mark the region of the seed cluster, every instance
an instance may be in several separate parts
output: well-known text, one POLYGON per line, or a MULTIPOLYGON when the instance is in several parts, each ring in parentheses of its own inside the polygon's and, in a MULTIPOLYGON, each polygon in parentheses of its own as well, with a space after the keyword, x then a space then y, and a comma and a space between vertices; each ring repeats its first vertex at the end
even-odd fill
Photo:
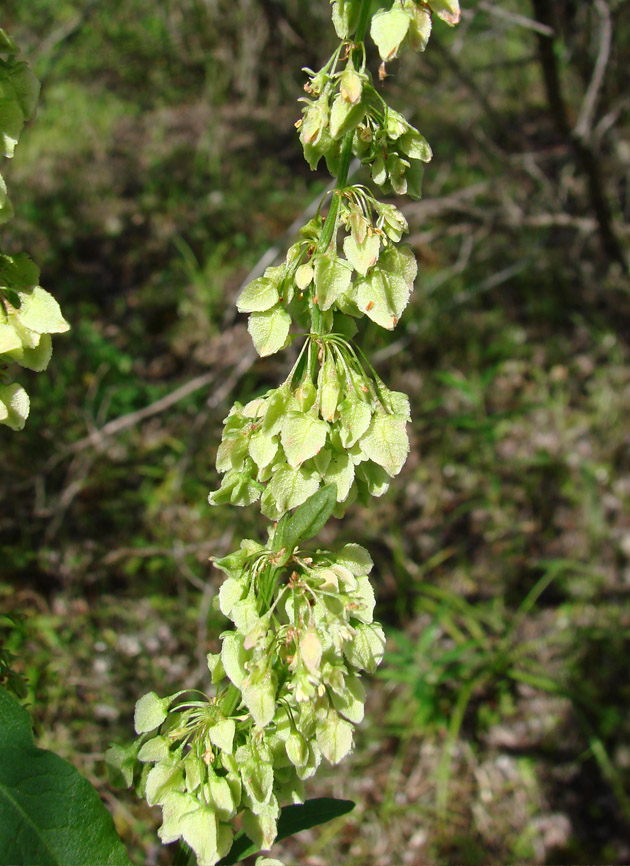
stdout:
MULTIPOLYGON (((323 157, 337 180, 325 220, 320 211, 304 226, 282 262, 245 286, 237 300, 238 311, 249 315, 248 328, 258 355, 270 356, 298 340, 303 341, 293 368, 282 385, 243 405, 235 403, 226 419, 215 463, 222 483, 208 498, 212 506, 260 504, 262 514, 271 521, 266 544, 244 539, 237 551, 214 562, 227 575, 218 594, 218 607, 233 626, 221 635, 221 652, 207 656, 214 689, 208 695, 180 692, 164 699, 151 692, 137 703, 135 723, 138 740, 126 748, 114 747, 109 758, 129 785, 134 781, 150 803, 163 807, 162 841, 185 840, 194 850, 199 866, 214 866, 231 848, 237 814, 246 835, 261 849, 268 850, 276 838, 281 807, 304 802, 304 781, 314 774, 323 758, 335 765, 352 749, 354 726, 363 719, 365 694, 362 675, 373 673, 383 657, 386 636, 373 618, 375 598, 368 576, 373 564, 367 551, 352 543, 335 552, 304 548, 331 516, 342 517, 350 504, 384 494, 408 456, 409 400, 405 394, 388 389, 354 341, 362 317, 391 331, 407 306, 418 271, 412 248, 400 243, 408 223, 395 204, 379 201, 366 187, 346 182, 353 152, 370 171, 373 182, 387 192, 419 196, 422 167, 432 156, 428 142, 378 93, 366 64, 365 35, 368 29, 381 58, 380 79, 404 44, 424 51, 435 15, 451 25, 459 20, 459 0, 331 0, 333 21, 341 44, 319 73, 309 70, 302 116, 296 124, 307 161, 314 169, 323 157)), ((257 866, 282 866, 263 857, 257 866)))

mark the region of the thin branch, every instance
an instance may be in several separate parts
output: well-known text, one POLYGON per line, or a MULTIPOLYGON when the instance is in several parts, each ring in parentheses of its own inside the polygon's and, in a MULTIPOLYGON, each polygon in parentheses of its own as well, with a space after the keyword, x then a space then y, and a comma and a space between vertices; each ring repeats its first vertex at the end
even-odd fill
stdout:
POLYGON ((216 372, 209 372, 198 376, 180 386, 165 396, 142 408, 112 420, 100 428, 94 430, 86 437, 76 442, 65 451, 63 455, 79 453, 89 447, 101 445, 104 440, 134 426, 147 419, 163 412, 202 388, 211 384, 216 378, 216 372))
MULTIPOLYGON (((93 430, 89 435, 60 450, 52 456, 36 479, 47 474, 67 457, 80 453, 88 448, 101 446, 106 439, 116 435, 148 419, 166 411, 200 389, 213 383, 221 373, 209 372, 192 379, 156 401, 140 409, 114 419, 98 429, 93 430)), ((218 406, 234 387, 237 382, 253 365, 257 357, 254 352, 247 352, 241 359, 229 375, 208 399, 207 404, 211 409, 218 406)), ((16 491, 32 485, 35 481, 31 478, 15 486, 16 491)))
POLYGON ((592 129, 595 109, 610 57, 613 30, 610 10, 606 0, 594 0, 594 4, 601 20, 599 50, 593 73, 582 104, 577 122, 572 133, 575 137, 582 140, 589 140, 592 136, 592 129))
POLYGON ((553 28, 540 22, 517 13, 511 12, 485 0, 481 0, 478 4, 478 8, 496 17, 509 21, 509 22, 549 37, 553 36, 554 32, 553 28))
MULTIPOLYGON (((562 87, 555 40, 542 34, 537 34, 542 70, 551 114, 561 135, 570 141, 574 150, 577 164, 586 177, 591 206, 597 218, 599 235, 603 252, 609 260, 618 262, 627 274, 629 270, 626 255, 615 232, 601 168, 592 147, 591 141, 577 136, 571 126, 562 87)), ((531 0, 535 16, 540 23, 551 25, 553 21, 553 5, 546 0, 531 0)), ((594 99, 598 95, 593 87, 594 99)), ((602 57, 607 57, 604 51, 602 57)))

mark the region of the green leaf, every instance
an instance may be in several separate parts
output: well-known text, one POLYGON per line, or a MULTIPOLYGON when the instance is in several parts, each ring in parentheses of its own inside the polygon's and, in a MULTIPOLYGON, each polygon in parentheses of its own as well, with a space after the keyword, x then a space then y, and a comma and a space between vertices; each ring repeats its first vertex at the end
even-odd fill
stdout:
POLYGON ((358 576, 357 587, 353 595, 353 601, 358 603, 358 607, 354 609, 352 616, 366 624, 371 624, 373 621, 373 617, 375 605, 375 597, 373 588, 367 575, 358 576))
POLYGON ((338 407, 340 419, 340 434, 342 445, 347 449, 352 447, 368 429, 372 416, 372 410, 368 404, 350 394, 338 407))
POLYGON ((271 803, 265 805, 257 808, 255 812, 246 809, 243 814, 242 826, 244 831, 250 839, 254 842, 258 849, 269 850, 275 841, 277 834, 277 819, 279 816, 279 810, 277 801, 274 797, 271 803))
POLYGON ((318 377, 318 387, 320 387, 320 412, 323 418, 329 422, 333 421, 336 411, 341 389, 341 384, 334 361, 330 353, 326 353, 326 356, 318 377))
POLYGON ((160 736, 156 736, 146 741, 141 747, 138 753, 137 757, 140 762, 153 763, 164 761, 167 757, 169 753, 169 742, 166 737, 160 736))
POLYGON ((386 62, 396 58, 410 26, 410 15, 400 7, 395 5, 391 10, 378 12, 373 16, 370 29, 370 34, 378 49, 382 60, 386 62))
POLYGON ((345 452, 335 453, 329 464, 324 477, 325 482, 335 486, 337 491, 337 502, 344 502, 347 498, 354 479, 355 470, 354 465, 349 455, 345 452))
POLYGON ((271 436, 279 433, 286 413, 290 408, 294 408, 292 404, 293 400, 288 386, 285 384, 272 392, 268 400, 263 422, 262 429, 267 435, 271 436))
POLYGON ((218 818, 223 821, 229 821, 236 813, 234 798, 227 779, 218 776, 213 773, 209 773, 208 785, 211 801, 216 810, 218 818))
POLYGON ((408 34, 410 44, 413 50, 419 52, 424 51, 427 45, 431 34, 432 26, 432 19, 427 9, 418 7, 415 3, 411 3, 411 20, 408 34))
POLYGON ((360 0, 334 0, 332 8, 332 18, 335 30, 339 39, 346 39, 353 33, 357 26, 360 8, 360 0))
POLYGON ((334 99, 331 111, 330 120, 330 136, 335 140, 342 138, 345 134, 355 129, 365 116, 366 108, 364 103, 359 101, 355 105, 349 102, 339 93, 334 99))
POLYGON ((331 691, 331 698, 333 705, 337 711, 347 719, 354 724, 359 724, 363 721, 364 715, 365 690, 359 678, 350 676, 346 678, 343 696, 331 691))
POLYGON ((24 121, 24 116, 22 111, 16 98, 10 97, 0 98, 0 155, 10 158, 13 157, 16 145, 17 145, 24 121))
POLYGON ((361 98, 363 87, 363 78, 355 69, 353 60, 349 59, 345 69, 341 76, 339 84, 340 92, 341 97, 349 103, 354 104, 358 103, 361 98))
POLYGON ((167 718, 170 698, 160 698, 155 692, 150 692, 141 697, 136 703, 134 715, 134 727, 137 734, 153 731, 167 718))
POLYGON ((428 4, 431 9, 440 19, 444 21, 450 26, 454 26, 460 22, 461 15, 459 0, 427 0, 428 4))
POLYGON ((330 309, 340 295, 346 292, 350 286, 352 269, 348 262, 338 258, 323 254, 316 257, 314 266, 315 274, 315 285, 318 305, 323 312, 330 309))
POLYGON ((132 785, 134 777, 134 772, 137 765, 137 758, 140 745, 137 740, 124 745, 112 744, 106 752, 105 757, 110 782, 114 787, 123 788, 128 788, 132 785))
POLYGON ((410 198, 418 200, 422 197, 422 185, 424 173, 424 166, 421 160, 410 159, 410 165, 406 172, 405 176, 407 183, 407 194, 410 198))
POLYGON ((22 349, 22 341, 12 324, 0 322, 0 354, 8 353, 13 351, 22 349))
POLYGON ((390 484, 390 477, 382 467, 369 461, 360 464, 357 468, 357 477, 364 481, 369 495, 364 501, 369 500, 369 497, 379 497, 385 494, 389 488, 390 484))
POLYGON ((403 215, 394 205, 383 203, 378 203, 377 208, 379 215, 379 221, 378 225, 383 227, 388 237, 396 243, 400 241, 403 234, 409 231, 408 223, 406 219, 403 215))
POLYGON ((365 277, 357 282, 356 287, 357 304, 371 319, 381 326, 390 329, 394 328, 407 305, 417 272, 417 262, 411 249, 407 245, 396 248, 390 247, 381 253, 376 267, 365 277))
POLYGON ((0 423, 7 425, 13 430, 18 431, 23 429, 30 410, 30 401, 28 395, 23 387, 16 383, 6 385, 0 385, 0 423))
POLYGON ((0 745, 0 863, 6 866, 10 864, 37 864, 41 866, 85 866, 89 863, 107 866, 131 866, 131 862, 115 830, 113 821, 94 789, 73 766, 53 753, 35 747, 28 713, 5 690, 0 688, 0 727, 2 734, 0 745))
POLYGON ((62 315, 59 305, 52 295, 38 285, 30 292, 20 292, 21 305, 17 315, 22 325, 39 334, 60 333, 68 331, 70 327, 62 315))
POLYGON ((402 245, 397 247, 390 247, 384 251, 379 261, 379 266, 391 276, 397 276, 402 278, 409 289, 412 287, 417 275, 418 269, 417 261, 413 252, 409 245, 402 245))
POLYGON ((219 592, 219 606, 222 613, 229 618, 233 609, 234 605, 242 599, 247 589, 245 582, 231 577, 228 577, 221 585, 219 592))
POLYGON ((278 524, 274 533, 272 549, 276 551, 285 550, 286 560, 277 564, 284 566, 296 548, 302 543, 309 540, 318 534, 331 516, 337 500, 335 484, 330 484, 321 488, 311 496, 292 514, 286 514, 278 524))
POLYGON ((303 413, 291 410, 287 414, 281 430, 281 442, 289 465, 293 468, 297 468, 305 461, 316 455, 325 445, 329 430, 329 425, 324 421, 303 413))
POLYGON ((303 635, 299 643, 300 656, 305 666, 310 673, 314 674, 318 674, 320 670, 322 655, 322 643, 316 630, 311 626, 303 635))
POLYGON ((367 234, 361 243, 357 243, 352 233, 346 236, 343 244, 344 252, 348 260, 361 275, 365 275, 369 269, 375 264, 379 256, 380 244, 380 237, 376 234, 367 234))
POLYGON ((373 561, 368 551, 360 545, 355 543, 347 543, 336 555, 336 562, 348 568, 355 577, 359 577, 369 574, 373 567, 373 561))
POLYGON ((235 632, 230 632, 222 634, 221 660, 226 674, 235 687, 240 688, 247 672, 245 668, 245 664, 248 659, 248 654, 243 645, 244 640, 244 636, 235 632))
POLYGON ((233 750, 233 745, 235 733, 235 723, 233 719, 223 719, 209 729, 209 737, 212 743, 223 752, 231 754, 233 750))
POLYGON ((302 734, 298 730, 293 730, 289 735, 286 741, 285 746, 288 758, 294 766, 301 767, 307 764, 309 753, 308 745, 302 734))
POLYGON ((303 292, 311 283, 314 276, 314 271, 310 263, 305 263, 298 267, 295 273, 295 281, 298 288, 303 292))
POLYGON ((50 361, 52 354, 52 341, 49 334, 42 334, 37 346, 32 349, 22 345, 20 348, 8 353, 10 357, 23 367, 37 372, 46 370, 50 361))
POLYGON ((307 413, 311 409, 315 402, 317 395, 317 390, 312 382, 307 378, 294 392, 294 396, 297 401, 297 407, 292 411, 298 411, 302 413, 307 413))
POLYGON ((337 712, 331 709, 325 719, 317 725, 316 733, 317 743, 323 754, 332 765, 337 764, 349 753, 353 745, 353 726, 338 716, 337 712))
POLYGON ((197 866, 213 866, 217 861, 219 853, 217 849, 218 819, 212 807, 199 805, 197 810, 188 812, 179 818, 179 827, 182 837, 195 853, 197 860, 197 866))
POLYGON ((257 352, 260 356, 264 357, 274 354, 286 346, 291 322, 291 318, 288 312, 279 305, 263 312, 254 312, 249 316, 248 329, 257 352))
POLYGON ((329 110, 328 103, 328 95, 322 94, 317 101, 308 106, 303 117, 303 122, 300 128, 300 138, 304 146, 309 145, 317 146, 322 136, 322 134, 328 125, 329 110))
POLYGON ((274 473, 264 494, 261 502, 262 512, 271 519, 278 519, 287 511, 297 507, 306 501, 308 497, 315 493, 320 485, 320 479, 318 473, 308 472, 304 468, 295 469, 285 465, 280 467, 274 473))
POLYGON ((374 623, 370 625, 362 624, 355 626, 355 634, 350 642, 344 644, 343 651, 348 661, 358 669, 373 673, 381 662, 384 655, 385 645, 385 636, 380 624, 374 623))
POLYGON ((40 89, 40 83, 25 61, 21 61, 14 64, 10 69, 9 78, 25 120, 29 120, 33 116, 38 102, 40 89))
POLYGON ((39 269, 35 263, 23 252, 12 257, 0 254, 0 286, 6 288, 17 291, 34 289, 38 285, 39 279, 39 269))
POLYGON ((172 793, 181 790, 184 784, 182 767, 178 765, 173 765, 170 761, 155 764, 148 774, 146 781, 146 801, 150 805, 162 804, 167 797, 172 793))
POLYGON ((246 635, 253 629, 258 622, 259 618, 255 593, 251 589, 249 595, 245 598, 236 602, 232 607, 230 614, 230 618, 234 622, 236 629, 246 635))
POLYGON ((368 458, 381 467, 392 477, 399 473, 406 460, 409 449, 409 442, 406 430, 406 421, 403 417, 395 415, 377 414, 373 418, 367 433, 362 437, 359 444, 363 452, 368 458))
POLYGON ((277 286, 263 276, 252 281, 244 287, 239 296, 236 303, 237 309, 242 313, 250 313, 256 311, 266 311, 275 306, 278 302, 280 298, 277 286))
POLYGON ((382 327, 391 330, 398 324, 399 319, 409 300, 410 290, 403 279, 397 275, 392 275, 376 267, 366 276, 356 282, 356 300, 359 307, 369 318, 382 327))
POLYGON ((412 128, 400 137, 399 142, 399 146, 403 153, 411 159, 418 160, 427 163, 431 161, 433 155, 431 147, 425 138, 416 130, 412 128))
POLYGON ((0 225, 1 225, 9 221, 13 215, 13 207, 9 198, 5 182, 2 176, 0 174, 0 225))
MULTIPOLYGON (((282 810, 278 821, 276 842, 281 841, 300 832, 323 824, 347 814, 356 806, 353 801, 330 798, 314 798, 302 804, 285 806, 282 810)), ((256 853, 259 849, 243 834, 238 835, 228 855, 217 866, 232 866, 237 863, 256 853)))
POLYGON ((263 728, 272 721, 275 714, 277 681, 275 673, 270 669, 260 673, 256 671, 244 679, 241 685, 241 689, 243 700, 249 710, 254 722, 258 727, 263 728))

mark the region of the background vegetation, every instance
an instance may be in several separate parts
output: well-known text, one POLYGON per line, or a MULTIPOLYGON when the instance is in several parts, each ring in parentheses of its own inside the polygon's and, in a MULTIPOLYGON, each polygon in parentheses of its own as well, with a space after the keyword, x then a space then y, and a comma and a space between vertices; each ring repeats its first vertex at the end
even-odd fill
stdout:
MULTIPOLYGON (((388 656, 369 688, 369 710, 355 753, 342 770, 319 775, 309 792, 356 798, 357 810, 332 826, 279 846, 279 856, 311 866, 385 866, 389 864, 630 863, 630 690, 627 673, 630 638, 630 300, 626 263, 630 209, 630 134, 627 72, 630 25, 625 1, 469 0, 457 31, 438 26, 427 55, 393 64, 385 85, 435 147, 422 202, 405 207, 422 270, 411 306, 388 344, 368 322, 364 332, 384 379, 412 396, 414 451, 388 496, 334 524, 338 539, 366 543, 376 559, 380 618, 388 630, 388 656)), ((206 684, 205 653, 216 650, 224 622, 212 605, 220 578, 207 561, 256 528, 255 510, 209 509, 205 496, 216 484, 214 456, 228 405, 280 380, 284 361, 256 360, 233 300, 248 271, 273 243, 282 249, 293 223, 328 181, 305 165, 293 126, 304 64, 317 68, 333 40, 327 0, 4 0, 2 25, 12 32, 44 84, 39 111, 6 171, 17 216, 5 232, 6 251, 29 249, 74 330, 57 340, 49 373, 28 377, 33 411, 23 434, 2 433, 0 613, 22 616, 4 637, 26 676, 38 742, 68 758, 97 786, 136 862, 166 865, 173 855, 156 844, 156 815, 129 794, 109 788, 102 756, 109 742, 129 739, 133 704, 140 694, 206 684)))

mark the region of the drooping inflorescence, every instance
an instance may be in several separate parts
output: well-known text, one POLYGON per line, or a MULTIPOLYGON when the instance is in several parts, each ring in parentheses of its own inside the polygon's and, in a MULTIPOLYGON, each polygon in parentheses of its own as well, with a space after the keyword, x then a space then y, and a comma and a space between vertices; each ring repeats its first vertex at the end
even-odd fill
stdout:
MULTIPOLYGON (((34 371, 46 370, 52 354, 51 334, 66 332, 69 328, 55 299, 39 285, 39 270, 26 254, 7 255, 0 248, 0 422, 18 431, 23 428, 30 409, 29 397, 23 386, 11 381, 11 367, 15 364, 34 371)), ((39 82, 25 61, 17 60, 18 50, 13 40, 4 30, 0 29, 0 156, 12 158, 25 122, 33 117, 39 97, 39 82)), ((13 210, 4 180, 0 174, 0 226, 12 218, 13 210)))
POLYGON ((162 698, 151 692, 139 700, 134 721, 138 738, 130 747, 110 749, 109 759, 129 785, 135 780, 140 793, 162 809, 161 841, 183 839, 194 851, 200 866, 213 866, 232 848, 234 818, 240 814, 242 829, 261 850, 268 850, 276 837, 281 806, 304 801, 303 782, 313 775, 323 758, 336 765, 353 748, 353 727, 362 720, 365 691, 360 675, 373 672, 382 659, 385 642, 382 626, 373 621, 374 593, 368 577, 373 565, 367 550, 352 543, 335 552, 305 547, 332 514, 340 518, 354 501, 382 495, 402 468, 410 449, 406 427, 411 413, 407 395, 387 388, 353 339, 357 331, 354 320, 366 316, 383 328, 393 330, 407 305, 418 270, 413 250, 400 242, 409 226, 396 205, 379 201, 365 186, 348 184, 348 170, 353 154, 369 169, 373 183, 384 191, 419 196, 423 164, 432 158, 425 137, 385 102, 367 67, 366 35, 369 31, 381 59, 379 78, 384 78, 384 64, 396 58, 405 43, 422 52, 427 44, 435 15, 453 26, 459 19, 459 0, 331 0, 333 22, 341 43, 319 73, 309 70, 302 116, 296 124, 308 163, 315 169, 323 157, 336 182, 325 219, 321 211, 303 227, 282 264, 270 268, 243 289, 237 301, 238 310, 249 315, 249 331, 259 356, 269 356, 300 339, 302 347, 284 383, 243 406, 236 402, 226 419, 215 465, 223 480, 209 498, 211 505, 249 505, 259 502, 262 514, 270 520, 266 542, 243 540, 238 551, 214 562, 227 576, 219 591, 219 607, 233 626, 221 635, 221 652, 207 656, 213 687, 209 694, 186 691, 162 698))

